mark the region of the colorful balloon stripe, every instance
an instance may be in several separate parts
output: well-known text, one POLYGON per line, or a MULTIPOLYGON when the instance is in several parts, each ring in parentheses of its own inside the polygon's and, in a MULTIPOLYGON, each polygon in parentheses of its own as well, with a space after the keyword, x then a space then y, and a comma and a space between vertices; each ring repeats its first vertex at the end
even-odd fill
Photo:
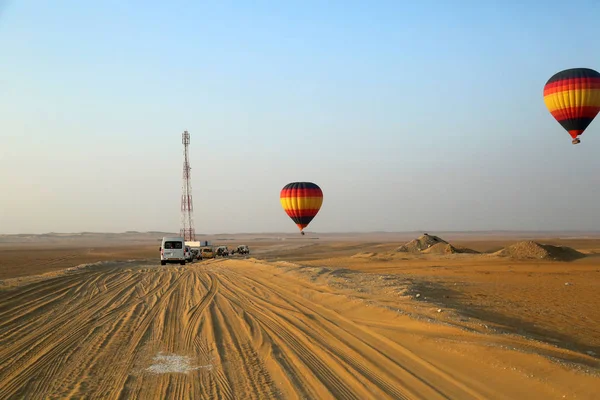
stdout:
POLYGON ((283 208, 287 215, 294 221, 301 231, 312 221, 319 211, 323 201, 323 193, 319 186, 311 182, 293 182, 284 186, 280 193, 280 201, 283 208))
POLYGON ((574 145, 580 141, 576 138, 583 133, 600 111, 600 72, 587 68, 574 68, 558 72, 549 79, 544 87, 544 102, 550 113, 572 137, 574 145))

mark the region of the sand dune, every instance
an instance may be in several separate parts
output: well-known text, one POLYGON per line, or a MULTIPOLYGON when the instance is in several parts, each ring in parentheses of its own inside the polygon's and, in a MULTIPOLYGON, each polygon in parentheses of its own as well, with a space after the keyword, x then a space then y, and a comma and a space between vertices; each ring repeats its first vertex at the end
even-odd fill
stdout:
POLYGON ((496 335, 433 320, 407 295, 407 281, 394 275, 366 273, 349 269, 312 267, 290 262, 271 262, 249 259, 245 260, 213 260, 181 267, 163 267, 147 262, 107 262, 62 273, 0 292, 0 398, 152 398, 239 399, 301 398, 322 399, 555 399, 568 398, 593 399, 599 382, 596 358, 516 336, 496 335))

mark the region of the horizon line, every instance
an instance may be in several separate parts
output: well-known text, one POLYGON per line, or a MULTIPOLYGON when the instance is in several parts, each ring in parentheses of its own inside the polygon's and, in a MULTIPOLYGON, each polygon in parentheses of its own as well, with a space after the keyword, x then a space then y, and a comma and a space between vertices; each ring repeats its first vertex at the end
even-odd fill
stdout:
MULTIPOLYGON (((364 231, 303 231, 307 234, 319 235, 362 234, 407 234, 436 232, 441 233, 455 233, 470 234, 493 233, 583 233, 600 234, 600 230, 580 230, 574 229, 552 230, 531 230, 492 229, 488 230, 417 230, 395 231, 376 230, 364 231)), ((100 234, 113 234, 117 235, 134 234, 161 234, 178 235, 181 233, 157 230, 140 231, 128 230, 130 231, 91 231, 69 232, 57 232, 31 233, 27 232, 23 233, 0 233, 0 236, 26 236, 69 235, 100 234)), ((209 233, 196 233, 196 236, 202 236, 245 235, 299 235, 299 232, 271 231, 264 231, 260 232, 231 232, 209 233)))

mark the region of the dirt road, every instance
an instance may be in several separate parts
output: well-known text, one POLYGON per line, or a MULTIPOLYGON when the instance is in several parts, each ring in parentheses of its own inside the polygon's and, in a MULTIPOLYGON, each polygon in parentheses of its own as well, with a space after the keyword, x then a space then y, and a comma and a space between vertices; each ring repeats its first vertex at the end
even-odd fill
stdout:
POLYGON ((100 264, 0 292, 0 398, 95 398, 268 399, 272 398, 327 399, 593 399, 600 384, 593 358, 586 359, 562 350, 509 338, 502 338, 411 318, 385 303, 370 302, 346 289, 317 282, 318 272, 311 276, 281 265, 249 260, 213 260, 186 266, 160 266, 141 262, 100 264), (559 360, 580 360, 579 369, 559 360))

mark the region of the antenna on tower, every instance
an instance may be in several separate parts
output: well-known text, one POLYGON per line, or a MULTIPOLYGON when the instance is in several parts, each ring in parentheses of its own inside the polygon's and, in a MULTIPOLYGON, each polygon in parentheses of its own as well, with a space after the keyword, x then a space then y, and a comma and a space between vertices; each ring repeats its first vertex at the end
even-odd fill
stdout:
POLYGON ((182 135, 182 142, 184 146, 183 182, 182 186, 181 209, 181 225, 180 234, 184 239, 186 241, 195 241, 195 230, 193 222, 193 205, 192 198, 191 179, 188 148, 190 141, 190 134, 185 130, 182 135))

